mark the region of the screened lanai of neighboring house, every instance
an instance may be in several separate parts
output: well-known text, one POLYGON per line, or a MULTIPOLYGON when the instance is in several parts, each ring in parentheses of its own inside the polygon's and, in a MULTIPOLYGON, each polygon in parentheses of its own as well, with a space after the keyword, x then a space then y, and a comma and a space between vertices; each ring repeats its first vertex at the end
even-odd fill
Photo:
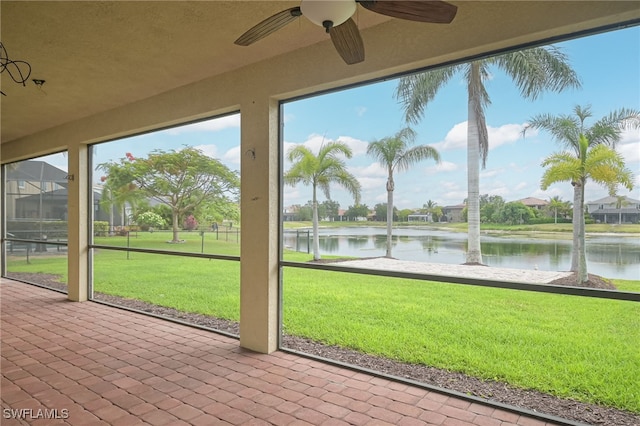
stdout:
MULTIPOLYGON (((280 255, 282 125, 281 102, 307 96, 514 49, 634 25, 640 22, 640 9, 635 1, 584 1, 570 2, 540 1, 451 1, 458 10, 452 23, 434 24, 401 19, 379 12, 367 2, 358 2, 353 19, 363 40, 365 60, 348 66, 341 57, 325 30, 303 17, 247 47, 233 43, 241 34, 265 18, 298 5, 298 1, 231 1, 195 2, 38 2, 4 1, 0 4, 2 31, 1 159, 3 171, 2 237, 5 241, 7 221, 18 212, 37 209, 44 193, 60 200, 48 200, 51 218, 64 220, 67 233, 63 243, 66 253, 67 300, 84 303, 93 297, 93 275, 101 273, 102 265, 93 265, 92 216, 98 209, 94 193, 92 151, 98 144, 201 120, 237 114, 241 117, 239 147, 241 160, 239 209, 242 219, 238 253, 218 255, 218 260, 237 262, 237 283, 240 296, 238 342, 224 344, 266 355, 279 350, 282 265, 280 255), (64 153, 63 173, 45 180, 55 181, 58 188, 41 188, 10 206, 7 195, 29 179, 12 179, 12 165, 58 153, 64 153)), ((28 317, 28 299, 16 294, 18 308, 28 317)), ((38 309, 46 309, 47 297, 38 297, 38 309)), ((6 264, 3 252, 2 275, 6 278, 6 264)), ((19 292, 19 285, 11 283, 11 292, 19 292)), ((71 326, 84 327, 80 321, 71 326)))

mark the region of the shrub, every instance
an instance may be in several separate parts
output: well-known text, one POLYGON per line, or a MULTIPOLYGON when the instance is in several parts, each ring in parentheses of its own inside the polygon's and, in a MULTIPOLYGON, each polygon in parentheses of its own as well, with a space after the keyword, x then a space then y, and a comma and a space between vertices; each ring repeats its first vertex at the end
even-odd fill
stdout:
POLYGON ((109 228, 109 223, 106 221, 94 221, 94 232, 95 236, 106 236, 108 232, 109 228))
POLYGON ((161 228, 165 226, 165 220, 158 214, 151 211, 147 211, 137 216, 136 221, 144 232, 150 228, 161 228))
POLYGON ((198 225, 197 221, 193 215, 189 215, 185 220, 183 226, 184 229, 190 231, 196 229, 197 229, 198 225))

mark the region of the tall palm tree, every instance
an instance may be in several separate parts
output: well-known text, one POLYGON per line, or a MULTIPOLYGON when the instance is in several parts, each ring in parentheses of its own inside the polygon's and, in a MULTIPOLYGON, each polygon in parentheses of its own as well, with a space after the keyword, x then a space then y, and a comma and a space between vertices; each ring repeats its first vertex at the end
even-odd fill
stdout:
POLYGON ((317 155, 303 145, 297 145, 288 151, 288 159, 293 163, 291 167, 284 175, 284 184, 292 186, 301 183, 312 186, 313 255, 315 260, 320 260, 319 247, 317 189, 320 188, 328 199, 330 199, 330 184, 335 183, 345 188, 355 198, 355 205, 359 204, 361 186, 357 179, 347 171, 346 165, 341 156, 352 158, 352 150, 345 144, 335 140, 321 146, 317 155))
POLYGON ((547 168, 542 177, 541 182, 542 189, 547 189, 552 183, 567 181, 574 186, 574 203, 579 203, 578 209, 574 204, 574 213, 573 222, 574 230, 578 228, 578 236, 573 245, 573 253, 577 253, 578 260, 576 268, 571 270, 577 273, 577 285, 588 281, 588 276, 586 260, 586 250, 584 230, 584 188, 588 179, 607 187, 610 194, 614 195, 619 184, 631 191, 633 187, 632 172, 626 168, 622 156, 614 150, 603 144, 591 144, 585 135, 580 135, 578 142, 578 153, 566 151, 552 154, 542 162, 542 166, 547 168))
POLYGON ((467 63, 445 67, 401 78, 396 91, 396 96, 403 104, 406 121, 416 124, 422 117, 426 107, 433 99, 439 90, 457 74, 462 73, 467 83, 468 101, 467 153, 468 183, 468 242, 467 263, 482 263, 480 240, 479 183, 479 166, 485 167, 488 151, 488 135, 484 111, 491 102, 484 83, 491 75, 489 71, 492 66, 502 69, 510 76, 519 89, 523 97, 534 100, 545 90, 549 90, 558 92, 570 87, 579 87, 580 83, 575 72, 568 64, 566 55, 554 47, 540 47, 472 61, 467 63))
POLYGON ((392 242, 393 208, 393 192, 395 188, 393 176, 395 171, 400 172, 408 170, 413 164, 426 159, 433 159, 437 162, 440 162, 440 156, 436 149, 427 145, 421 145, 412 147, 415 141, 416 134, 411 128, 404 128, 391 137, 387 137, 382 139, 371 142, 368 146, 367 153, 375 158, 381 165, 387 169, 388 176, 386 185, 387 195, 387 228, 386 257, 391 258, 392 242))
MULTIPOLYGON (((593 116, 590 106, 583 107, 578 105, 574 107, 573 114, 563 114, 555 116, 550 114, 539 114, 530 119, 525 131, 529 128, 546 130, 561 145, 572 150, 578 159, 582 155, 581 144, 582 136, 586 139, 589 147, 602 144, 615 148, 616 143, 620 141, 623 130, 630 128, 640 128, 640 111, 623 108, 612 112, 591 125, 587 126, 586 121, 593 116)), ((574 223, 573 232, 574 247, 578 247, 579 240, 583 231, 580 226, 576 226, 576 218, 583 217, 584 193, 581 182, 576 181, 574 186, 573 219, 574 223)), ((571 271, 577 272, 580 260, 580 253, 577 249, 572 254, 571 271)))

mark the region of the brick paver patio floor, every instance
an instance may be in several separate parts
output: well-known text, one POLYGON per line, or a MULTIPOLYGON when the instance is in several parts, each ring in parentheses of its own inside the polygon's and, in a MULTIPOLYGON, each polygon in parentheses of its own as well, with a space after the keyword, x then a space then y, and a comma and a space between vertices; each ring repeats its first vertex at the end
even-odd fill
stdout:
POLYGON ((240 348, 238 340, 214 333, 91 302, 79 303, 68 302, 64 294, 2 278, 0 282, 1 312, 1 394, 3 414, 0 423, 4 426, 20 424, 47 425, 61 424, 76 425, 335 425, 481 425, 485 426, 518 425, 528 426, 552 424, 512 412, 496 408, 279 351, 269 355, 256 353, 240 348), (58 420, 43 418, 57 416, 58 420))

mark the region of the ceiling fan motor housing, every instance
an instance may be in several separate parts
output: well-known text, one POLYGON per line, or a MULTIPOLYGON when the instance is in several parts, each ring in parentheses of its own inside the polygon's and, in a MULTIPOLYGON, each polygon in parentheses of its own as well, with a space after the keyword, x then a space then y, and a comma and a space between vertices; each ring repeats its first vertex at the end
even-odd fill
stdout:
POLYGON ((338 26, 345 22, 355 13, 357 5, 355 0, 302 0, 300 7, 303 15, 312 22, 317 25, 323 27, 328 30, 329 28, 338 26))

